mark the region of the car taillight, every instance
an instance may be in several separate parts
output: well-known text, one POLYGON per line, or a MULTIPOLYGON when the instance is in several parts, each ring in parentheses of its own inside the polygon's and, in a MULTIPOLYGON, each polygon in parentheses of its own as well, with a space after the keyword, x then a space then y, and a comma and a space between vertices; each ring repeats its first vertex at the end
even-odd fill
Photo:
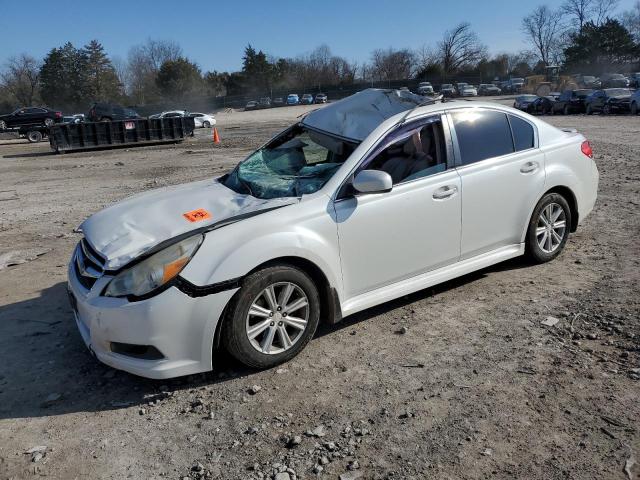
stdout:
POLYGON ((591 146, 589 142, 585 140, 581 145, 581 150, 583 154, 590 158, 593 158, 593 151, 591 146))
POLYGON ((56 118, 60 118, 62 117, 62 113, 60 112, 55 112, 55 116, 56 118))

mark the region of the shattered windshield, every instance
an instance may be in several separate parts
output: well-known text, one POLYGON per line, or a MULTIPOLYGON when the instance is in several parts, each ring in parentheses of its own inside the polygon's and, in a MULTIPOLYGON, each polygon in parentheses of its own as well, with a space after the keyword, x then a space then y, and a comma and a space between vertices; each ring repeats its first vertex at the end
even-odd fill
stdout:
POLYGON ((283 197, 295 197, 316 192, 329 180, 358 145, 333 136, 303 127, 298 124, 277 137, 264 147, 255 152, 242 162, 227 176, 220 180, 224 185, 237 192, 264 199, 283 197))

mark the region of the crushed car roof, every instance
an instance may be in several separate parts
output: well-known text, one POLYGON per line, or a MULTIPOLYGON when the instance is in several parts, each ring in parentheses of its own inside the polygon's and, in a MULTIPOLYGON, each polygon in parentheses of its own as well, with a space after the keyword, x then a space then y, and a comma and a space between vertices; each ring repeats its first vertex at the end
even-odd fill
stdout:
POLYGON ((414 108, 430 101, 423 97, 407 91, 400 90, 372 89, 364 90, 339 101, 332 103, 305 116, 302 121, 303 125, 345 138, 357 141, 362 141, 377 127, 384 121, 397 114, 414 108))

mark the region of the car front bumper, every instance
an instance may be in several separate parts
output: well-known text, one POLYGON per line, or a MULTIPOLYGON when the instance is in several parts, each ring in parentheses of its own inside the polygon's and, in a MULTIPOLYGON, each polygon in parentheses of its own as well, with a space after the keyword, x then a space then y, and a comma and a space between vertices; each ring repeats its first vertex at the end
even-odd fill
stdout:
POLYGON ((108 276, 99 279, 89 291, 79 281, 72 260, 68 270, 68 289, 76 323, 83 340, 92 353, 102 362, 110 366, 147 378, 162 379, 192 374, 211 370, 213 345, 216 328, 226 305, 237 289, 194 298, 173 287, 145 300, 131 302, 125 299, 106 297, 99 294, 110 280, 108 276), (118 344, 153 347, 161 354, 161 358, 149 359, 130 354, 116 353, 113 348, 118 344))

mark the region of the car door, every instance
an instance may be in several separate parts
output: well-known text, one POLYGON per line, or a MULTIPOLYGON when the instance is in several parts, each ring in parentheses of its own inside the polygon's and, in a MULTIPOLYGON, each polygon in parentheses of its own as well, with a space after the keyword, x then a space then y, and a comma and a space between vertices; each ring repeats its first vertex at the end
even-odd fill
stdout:
POLYGON ((455 262, 459 258, 461 204, 459 175, 453 167, 450 138, 446 124, 439 114, 397 129, 380 142, 370 155, 363 160, 356 172, 367 169, 388 171, 395 181, 390 192, 371 194, 340 193, 334 203, 338 230, 345 297, 349 298, 455 262), (411 175, 399 175, 397 167, 410 154, 404 151, 409 137, 414 145, 419 144, 421 152, 412 153, 415 166, 410 169, 411 175), (420 142, 414 141, 419 131, 420 142))
POLYGON ((503 247, 521 243, 524 230, 537 200, 543 192, 545 181, 544 155, 537 147, 537 137, 534 125, 516 114, 508 114, 503 111, 486 108, 464 108, 449 111, 449 115, 452 126, 452 134, 456 159, 456 168, 460 176, 462 204, 461 261, 503 247))
POLYGON ((7 124, 8 127, 17 127, 28 124, 29 122, 28 114, 26 109, 20 109, 15 111, 13 115, 8 119, 7 124))

